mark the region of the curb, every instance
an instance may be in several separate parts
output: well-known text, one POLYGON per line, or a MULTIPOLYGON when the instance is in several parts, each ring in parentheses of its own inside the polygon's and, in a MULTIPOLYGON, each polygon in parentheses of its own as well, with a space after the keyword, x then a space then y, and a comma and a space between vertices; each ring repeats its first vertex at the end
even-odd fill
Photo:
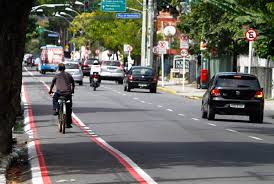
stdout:
MULTIPOLYGON (((170 94, 180 95, 176 92, 178 91, 170 89, 163 87, 156 87, 160 90, 166 92, 170 94)), ((189 99, 199 100, 203 98, 199 96, 193 96, 195 95, 191 96, 181 95, 179 96, 182 96, 189 99)))
POLYGON ((7 182, 7 181, 6 177, 7 171, 14 162, 18 159, 24 155, 24 148, 21 149, 17 148, 13 148, 12 153, 8 154, 10 155, 5 156, 1 159, 0 170, 0 183, 4 183, 3 184, 7 182))

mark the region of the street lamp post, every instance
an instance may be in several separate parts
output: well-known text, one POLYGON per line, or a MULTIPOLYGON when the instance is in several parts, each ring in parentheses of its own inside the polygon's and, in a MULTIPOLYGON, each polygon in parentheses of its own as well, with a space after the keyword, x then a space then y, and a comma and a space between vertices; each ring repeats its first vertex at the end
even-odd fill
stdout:
POLYGON ((147 12, 146 14, 147 6, 147 0, 143 0, 143 6, 142 21, 142 34, 141 49, 141 66, 146 66, 146 24, 147 12))

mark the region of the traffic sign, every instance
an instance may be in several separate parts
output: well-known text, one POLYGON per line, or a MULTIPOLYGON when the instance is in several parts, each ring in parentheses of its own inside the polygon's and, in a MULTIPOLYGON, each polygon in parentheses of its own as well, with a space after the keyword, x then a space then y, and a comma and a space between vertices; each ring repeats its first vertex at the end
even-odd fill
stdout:
POLYGON ((159 41, 158 44, 158 53, 161 54, 166 54, 167 53, 168 43, 167 41, 159 41))
POLYGON ((180 48, 183 48, 188 49, 189 47, 189 39, 187 35, 182 34, 180 37, 180 48))
POLYGON ((116 16, 116 18, 123 19, 140 19, 141 18, 141 14, 139 13, 117 13, 116 16))
POLYGON ((184 57, 184 58, 188 56, 189 54, 189 53, 188 49, 183 48, 182 50, 181 48, 181 52, 180 52, 182 57, 184 57))
POLYGON ((258 33, 256 32, 257 31, 252 28, 250 28, 245 32, 245 36, 248 41, 252 41, 256 40, 256 39, 258 35, 258 33))
POLYGON ((101 5, 101 11, 106 12, 126 12, 126 0, 102 0, 101 5))

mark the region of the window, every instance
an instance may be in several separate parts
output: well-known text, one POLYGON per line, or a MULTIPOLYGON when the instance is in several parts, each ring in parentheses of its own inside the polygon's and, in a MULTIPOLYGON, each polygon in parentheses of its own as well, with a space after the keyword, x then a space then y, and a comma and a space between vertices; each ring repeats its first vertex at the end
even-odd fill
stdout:
POLYGON ((257 79, 257 78, 250 76, 220 76, 217 81, 217 82, 216 86, 221 87, 226 87, 243 88, 252 88, 259 89, 260 87, 259 83, 257 79))

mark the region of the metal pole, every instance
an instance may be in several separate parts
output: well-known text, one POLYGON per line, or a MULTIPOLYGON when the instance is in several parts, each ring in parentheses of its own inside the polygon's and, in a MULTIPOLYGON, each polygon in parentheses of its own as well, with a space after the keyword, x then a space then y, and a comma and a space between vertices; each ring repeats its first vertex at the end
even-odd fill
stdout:
POLYGON ((142 21, 142 36, 141 51, 141 66, 145 66, 146 64, 146 14, 147 4, 147 0, 143 0, 143 6, 142 21))
POLYGON ((164 87, 164 54, 161 54, 161 58, 162 72, 162 87, 164 87))
POLYGON ((148 36, 147 45, 147 64, 148 66, 152 66, 152 60, 153 52, 152 54, 153 42, 154 25, 154 15, 153 0, 148 0, 148 27, 147 38, 148 36))
POLYGON ((252 54, 252 49, 253 41, 249 41, 249 54, 248 67, 248 71, 249 75, 251 72, 251 68, 252 54))
POLYGON ((185 67, 186 57, 183 57, 183 92, 185 89, 185 67))

